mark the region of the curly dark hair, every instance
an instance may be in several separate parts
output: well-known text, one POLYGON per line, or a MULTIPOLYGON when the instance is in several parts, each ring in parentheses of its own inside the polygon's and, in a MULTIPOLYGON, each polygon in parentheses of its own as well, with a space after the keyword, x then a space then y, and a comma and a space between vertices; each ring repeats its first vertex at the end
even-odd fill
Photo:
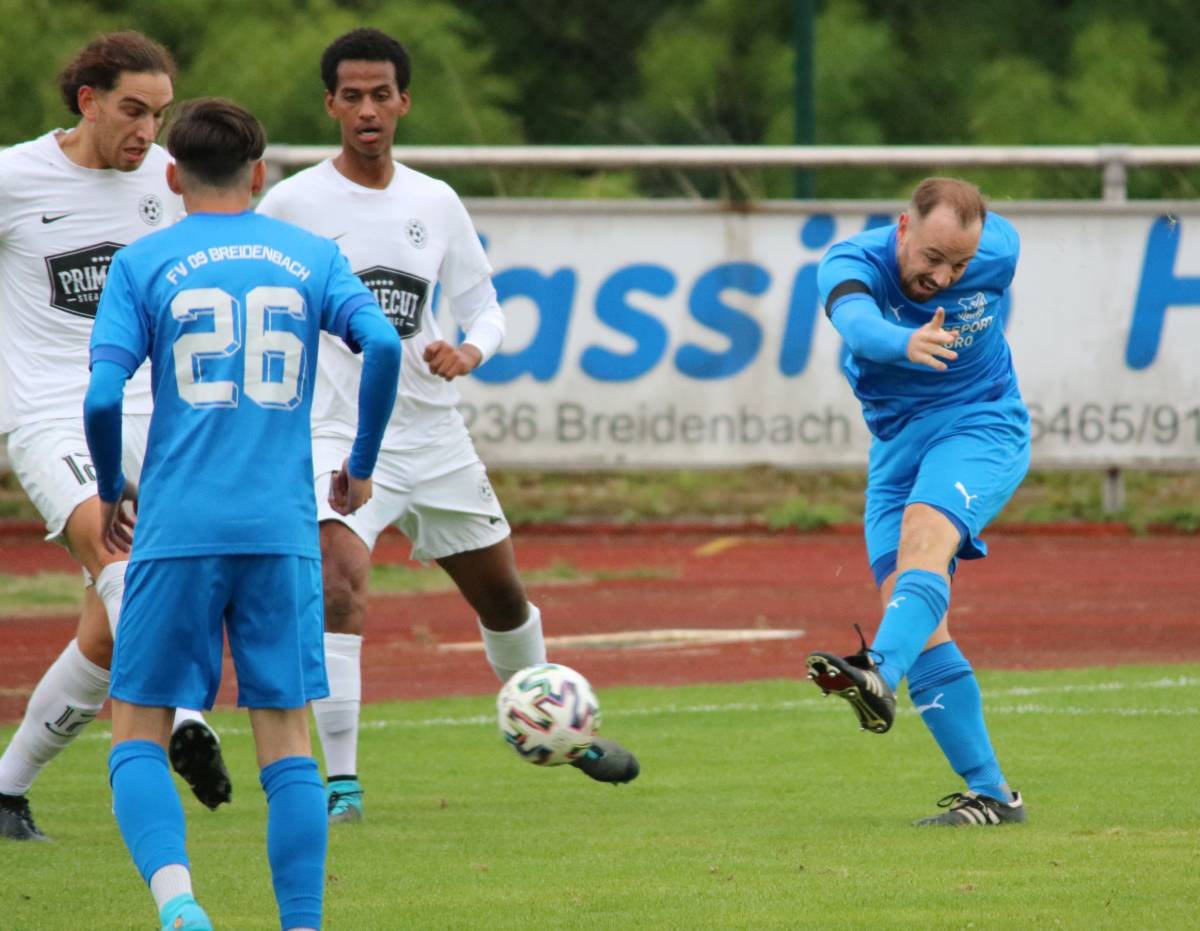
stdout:
POLYGON ((82 49, 60 73, 58 82, 61 95, 68 108, 76 115, 82 115, 77 99, 80 88, 86 86, 101 90, 108 91, 115 87, 123 72, 142 73, 162 73, 174 80, 177 67, 172 56, 164 46, 135 30, 101 34, 82 49))
POLYGON ((338 65, 344 60, 389 61, 394 65, 396 81, 400 91, 407 90, 411 77, 411 65, 408 52, 401 43, 380 30, 365 27, 356 29, 337 38, 323 51, 320 66, 322 80, 329 94, 336 94, 338 65))

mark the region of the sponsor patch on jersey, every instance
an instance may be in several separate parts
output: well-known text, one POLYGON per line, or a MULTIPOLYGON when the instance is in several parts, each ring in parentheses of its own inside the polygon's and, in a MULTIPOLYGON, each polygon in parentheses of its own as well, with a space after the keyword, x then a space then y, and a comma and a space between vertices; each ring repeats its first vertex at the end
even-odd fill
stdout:
POLYGON ((50 305, 73 315, 91 318, 95 317, 99 300, 113 256, 123 245, 108 241, 80 249, 47 257, 45 259, 50 281, 50 305))
POLYGON ((151 226, 156 226, 162 221, 164 214, 164 207, 160 198, 153 194, 148 194, 139 201, 139 215, 144 222, 151 226))
POLYGON ((428 233, 426 227, 420 219, 414 218, 410 218, 405 225, 405 233, 411 244, 418 249, 423 249, 428 241, 428 233))
POLYGON ((977 292, 973 295, 966 298, 960 298, 958 302, 960 306, 959 318, 965 321, 971 321, 976 319, 981 316, 987 307, 987 300, 985 295, 981 292, 977 292))
POLYGON ((395 327, 401 339, 407 339, 420 332, 423 320, 423 312, 430 290, 430 280, 384 266, 373 266, 355 273, 365 285, 372 292, 385 315, 395 327))

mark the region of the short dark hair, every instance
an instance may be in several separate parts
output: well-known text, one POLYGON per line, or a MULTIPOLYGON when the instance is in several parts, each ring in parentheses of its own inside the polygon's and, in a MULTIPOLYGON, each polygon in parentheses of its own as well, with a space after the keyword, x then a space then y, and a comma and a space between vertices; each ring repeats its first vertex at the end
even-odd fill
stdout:
POLYGON ((981 223, 986 220, 987 209, 984 199, 978 187, 967 181, 946 177, 930 177, 922 181, 914 191, 911 200, 911 209, 919 219, 924 219, 930 211, 941 204, 946 204, 954 210, 956 216, 963 228, 969 227, 977 218, 981 223))
POLYGON ((79 52, 61 71, 58 81, 61 95, 68 108, 76 115, 81 115, 78 99, 79 88, 86 86, 105 91, 113 90, 123 72, 142 73, 163 73, 173 80, 176 74, 176 65, 174 59, 164 46, 135 30, 101 34, 79 52))
POLYGON ((211 97, 188 100, 179 107, 168 133, 166 147, 185 177, 205 186, 223 188, 235 186, 254 163, 261 158, 266 144, 265 131, 255 116, 231 100, 211 97))
POLYGON ((321 76, 326 90, 331 94, 336 93, 338 76, 338 65, 345 60, 390 61, 394 64, 396 83, 400 91, 407 90, 411 77, 411 65, 408 52, 400 42, 380 30, 365 27, 352 30, 336 39, 325 49, 320 62, 321 76))

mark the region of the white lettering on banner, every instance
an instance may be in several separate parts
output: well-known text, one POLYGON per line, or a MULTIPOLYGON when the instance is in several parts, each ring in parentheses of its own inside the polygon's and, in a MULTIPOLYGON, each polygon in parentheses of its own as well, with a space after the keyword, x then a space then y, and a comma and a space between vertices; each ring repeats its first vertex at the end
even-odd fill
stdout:
MULTIPOLYGON (((817 206, 773 204, 748 212, 606 203, 532 208, 477 200, 468 206, 485 240, 510 330, 502 350, 473 376, 460 382, 473 435, 485 460, 498 465, 730 466, 757 462, 820 468, 865 465, 870 438, 841 370, 842 341, 818 306, 815 266, 830 245, 896 215, 867 213, 850 203, 817 206)), ((1064 210, 1031 203, 1003 206, 1023 240, 1008 318, 975 299, 954 325, 957 347, 966 347, 990 327, 1004 327, 1032 422, 1034 465, 1091 466, 1134 464, 1200 466, 1200 213, 1197 204, 1175 210, 1171 225, 1151 206, 1080 204, 1064 210)))

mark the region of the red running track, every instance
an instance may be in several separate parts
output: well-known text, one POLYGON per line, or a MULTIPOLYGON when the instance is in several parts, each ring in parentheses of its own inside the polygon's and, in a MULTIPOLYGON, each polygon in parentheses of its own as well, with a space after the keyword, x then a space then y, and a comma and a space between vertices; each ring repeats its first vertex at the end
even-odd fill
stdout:
MULTIPOLYGON (((815 535, 721 534, 718 530, 625 532, 587 531, 517 533, 518 561, 524 570, 568 564, 580 575, 610 573, 608 581, 531 585, 531 597, 542 610, 547 636, 642 631, 662 628, 803 630, 797 639, 663 648, 551 647, 551 658, 581 669, 597 687, 739 681, 802 675, 804 654, 815 648, 850 652, 858 645, 851 625, 857 621, 870 633, 879 612, 860 537, 852 532, 815 535)), ((1200 661, 1200 537, 1077 533, 990 534, 991 557, 962 565, 952 590, 951 627, 967 655, 980 668, 1036 668, 1200 661)), ((364 699, 371 700, 488 693, 498 686, 480 651, 445 648, 479 641, 472 612, 455 592, 372 598, 364 654, 364 699)), ((74 617, 0 617, 0 722, 18 719, 31 687, 73 634, 74 617)), ((0 573, 73 569, 64 551, 31 537, 0 537, 0 573)), ((387 534, 376 551, 378 562, 404 562, 409 548, 398 534, 387 534)), ((218 704, 235 701, 229 667, 218 704)))

